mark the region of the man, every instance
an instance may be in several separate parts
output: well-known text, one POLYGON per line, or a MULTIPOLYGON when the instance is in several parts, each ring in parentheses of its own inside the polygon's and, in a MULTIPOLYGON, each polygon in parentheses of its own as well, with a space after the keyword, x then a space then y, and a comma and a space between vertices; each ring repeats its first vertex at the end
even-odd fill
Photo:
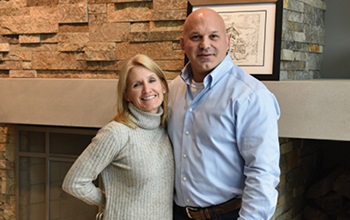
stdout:
POLYGON ((218 13, 208 8, 201 8, 191 13, 185 21, 183 33, 180 43, 190 62, 185 66, 180 75, 171 82, 170 89, 168 131, 174 148, 176 167, 174 205, 174 220, 197 219, 246 219, 255 220, 271 218, 275 210, 278 194, 276 190, 280 175, 279 162, 279 147, 277 121, 280 113, 278 104, 273 94, 259 81, 235 65, 227 52, 230 44, 230 37, 226 32, 224 21, 218 13))

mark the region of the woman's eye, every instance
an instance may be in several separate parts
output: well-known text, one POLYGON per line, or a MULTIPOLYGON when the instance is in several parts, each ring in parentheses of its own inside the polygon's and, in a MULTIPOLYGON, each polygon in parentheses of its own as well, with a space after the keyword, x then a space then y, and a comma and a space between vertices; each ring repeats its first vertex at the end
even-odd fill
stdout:
POLYGON ((152 79, 149 80, 150 83, 153 83, 157 81, 157 80, 152 78, 152 79))
POLYGON ((140 86, 140 83, 134 83, 132 86, 132 88, 136 88, 140 86))

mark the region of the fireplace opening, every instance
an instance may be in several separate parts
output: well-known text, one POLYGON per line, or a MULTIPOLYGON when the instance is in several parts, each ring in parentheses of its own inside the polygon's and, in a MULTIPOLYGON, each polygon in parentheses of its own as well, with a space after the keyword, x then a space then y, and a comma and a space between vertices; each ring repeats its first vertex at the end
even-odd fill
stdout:
POLYGON ((309 145, 320 149, 319 167, 315 171, 311 184, 307 188, 305 196, 307 201, 306 206, 304 209, 304 219, 309 220, 317 219, 318 220, 346 220, 350 219, 350 161, 349 157, 350 153, 350 142, 346 141, 317 140, 307 141, 307 145, 309 145))
MULTIPOLYGON (((99 207, 90 206, 64 192, 61 188, 63 180, 68 170, 78 156, 87 146, 96 133, 98 129, 62 127, 16 125, 14 133, 16 138, 14 142, 17 150, 16 154, 16 213, 17 219, 30 220, 76 220, 95 219, 95 215, 100 211, 99 207)), ((280 138, 281 150, 281 180, 278 187, 279 193, 279 199, 275 215, 278 219, 333 220, 350 219, 349 186, 350 180, 347 179, 350 166, 350 142, 344 141, 297 139, 280 138), (335 176, 338 170, 344 170, 343 175, 335 176), (339 183, 345 184, 341 188, 339 183)), ((101 184, 99 179, 96 184, 101 184)))
MULTIPOLYGON (((65 128, 33 126, 17 126, 17 149, 16 170, 18 183, 17 186, 17 213, 18 219, 25 220, 79 220, 94 219, 98 212, 100 208, 88 205, 64 192, 61 187, 64 178, 67 172, 77 157, 86 147, 96 133, 96 129, 65 128)), ((97 186, 100 181, 96 181, 97 186)))

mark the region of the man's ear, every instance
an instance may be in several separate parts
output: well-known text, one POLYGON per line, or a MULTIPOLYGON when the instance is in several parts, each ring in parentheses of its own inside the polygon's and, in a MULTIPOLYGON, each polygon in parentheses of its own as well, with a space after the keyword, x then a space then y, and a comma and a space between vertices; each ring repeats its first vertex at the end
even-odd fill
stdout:
POLYGON ((231 49, 230 48, 231 34, 227 34, 226 38, 227 36, 227 50, 231 49))
POLYGON ((182 35, 180 38, 180 46, 183 51, 184 51, 184 40, 182 35))

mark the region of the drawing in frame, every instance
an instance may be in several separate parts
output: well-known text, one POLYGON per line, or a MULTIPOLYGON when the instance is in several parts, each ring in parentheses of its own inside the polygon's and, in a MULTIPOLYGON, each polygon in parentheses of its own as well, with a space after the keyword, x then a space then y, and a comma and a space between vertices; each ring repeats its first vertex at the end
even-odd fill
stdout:
MULTIPOLYGON (((205 7, 213 9, 219 13, 223 18, 225 22, 227 32, 231 35, 231 45, 229 51, 234 63, 238 65, 248 73, 260 80, 279 80, 280 58, 282 23, 282 16, 283 4, 282 0, 189 0, 188 5, 188 14, 197 9, 205 7)), ((188 62, 187 57, 184 62, 188 62)))

